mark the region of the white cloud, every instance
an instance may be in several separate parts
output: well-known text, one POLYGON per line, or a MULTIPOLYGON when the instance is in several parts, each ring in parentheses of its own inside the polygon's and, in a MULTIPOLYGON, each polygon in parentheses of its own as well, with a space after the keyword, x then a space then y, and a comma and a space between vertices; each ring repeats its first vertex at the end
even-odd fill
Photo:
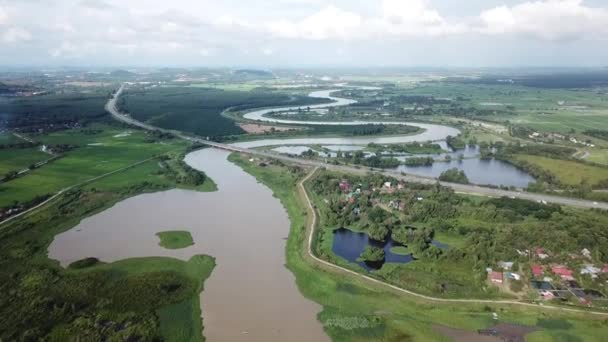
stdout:
POLYGON ((5 43, 15 43, 23 41, 28 41, 32 39, 32 36, 30 32, 22 28, 18 27, 12 27, 5 31, 2 35, 2 41, 5 43))
POLYGON ((494 35, 505 34, 521 34, 549 40, 569 39, 600 36, 608 34, 608 10, 604 8, 594 8, 585 6, 582 0, 543 0, 526 2, 511 7, 501 6, 482 12, 480 18, 482 24, 479 29, 481 33, 494 35))
POLYGON ((298 22, 293 22, 285 19, 273 22, 268 25, 271 32, 277 36, 284 38, 298 38, 316 40, 339 38, 345 39, 354 37, 358 32, 362 23, 362 19, 358 14, 340 9, 333 6, 328 6, 316 13, 298 22))
MULTIPOLYGON (((586 46, 589 51, 608 51, 600 39, 608 40, 608 0, 595 0, 595 8, 588 4, 592 0, 495 0, 491 2, 509 4, 481 11, 484 0, 475 0, 476 6, 464 6, 458 11, 448 12, 449 8, 461 4, 460 0, 231 0, 224 1, 204 0, 55 0, 52 7, 39 0, 0 0, 0 63, 20 62, 27 46, 27 58, 42 60, 50 54, 58 60, 82 58, 83 63, 93 60, 130 63, 149 62, 197 61, 206 56, 205 63, 237 63, 284 61, 305 64, 313 60, 329 61, 342 48, 348 58, 375 61, 393 55, 392 63, 414 60, 424 65, 431 54, 420 52, 414 57, 411 52, 436 50, 451 62, 451 54, 470 49, 479 55, 503 56, 489 48, 487 42, 496 42, 496 46, 512 44, 515 52, 528 48, 543 51, 568 46, 561 41, 567 39, 586 46), (30 40, 29 44, 8 44, 30 40), (399 44, 398 40, 408 40, 408 44, 399 44), (250 51, 246 59, 243 51, 250 51)), ((598 63, 604 63, 606 54, 592 54, 598 63)))
POLYGON ((8 20, 8 15, 5 10, 1 7, 0 8, 0 25, 1 25, 5 24, 8 20))
POLYGON ((68 41, 63 41, 60 46, 57 47, 50 50, 49 53, 52 57, 57 58, 67 56, 74 54, 77 50, 77 48, 75 45, 68 41))

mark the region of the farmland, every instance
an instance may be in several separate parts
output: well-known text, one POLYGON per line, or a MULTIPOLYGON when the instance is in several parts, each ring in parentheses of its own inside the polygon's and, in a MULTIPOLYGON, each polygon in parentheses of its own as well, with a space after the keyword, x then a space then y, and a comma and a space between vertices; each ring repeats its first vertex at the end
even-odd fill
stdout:
POLYGON ((554 174, 559 182, 568 185, 576 186, 580 184, 584 179, 592 186, 598 185, 599 183, 608 179, 608 168, 584 164, 572 161, 547 158, 547 157, 524 155, 517 155, 515 158, 549 171, 554 174))
MULTIPOLYGON (((96 134, 92 135, 81 129, 75 129, 54 133, 48 136, 36 136, 35 138, 45 142, 62 143, 85 143, 68 152, 61 158, 49 164, 34 170, 23 176, 0 185, 0 208, 15 202, 26 202, 37 196, 55 193, 62 189, 100 175, 125 167, 135 162, 177 149, 185 149, 185 144, 177 140, 160 143, 150 141, 146 133, 140 131, 127 134, 124 134, 125 130, 118 128, 109 128, 96 134)), ((0 163, 4 166, 4 160, 0 163)))
POLYGON ((27 168, 31 165, 45 160, 51 158, 48 154, 41 152, 36 148, 28 148, 24 149, 0 149, 0 177, 10 171, 20 171, 27 168))

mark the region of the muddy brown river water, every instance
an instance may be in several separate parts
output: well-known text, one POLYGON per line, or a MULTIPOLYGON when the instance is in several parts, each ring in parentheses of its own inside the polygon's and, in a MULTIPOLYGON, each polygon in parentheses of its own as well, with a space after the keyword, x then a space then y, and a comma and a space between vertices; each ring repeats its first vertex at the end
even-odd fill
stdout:
POLYGON ((228 153, 213 148, 190 153, 185 159, 188 164, 206 173, 217 183, 219 191, 211 193, 174 190, 136 196, 122 201, 111 208, 84 220, 76 227, 57 236, 49 248, 49 257, 58 260, 65 266, 74 261, 87 257, 95 257, 108 262, 129 258, 151 256, 168 256, 186 260, 196 254, 207 254, 216 258, 217 265, 206 283, 201 302, 205 337, 210 341, 329 341, 316 317, 322 307, 303 297, 296 286, 294 276, 285 267, 285 246, 290 226, 287 214, 278 199, 274 198, 271 191, 237 166, 227 161, 228 153), (191 232, 195 245, 179 250, 167 250, 158 245, 157 231, 183 229, 191 232))

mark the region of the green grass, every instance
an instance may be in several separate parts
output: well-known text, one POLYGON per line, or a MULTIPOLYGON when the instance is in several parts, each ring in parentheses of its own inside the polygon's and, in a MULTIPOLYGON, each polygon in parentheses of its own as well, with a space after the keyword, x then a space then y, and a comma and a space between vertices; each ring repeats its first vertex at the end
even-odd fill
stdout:
MULTIPOLYGON (((37 196, 55 193, 60 190, 106 173, 111 172, 154 156, 175 150, 185 151, 186 142, 175 140, 160 142, 147 142, 145 133, 138 130, 127 136, 121 137, 114 137, 125 130, 110 130, 100 134, 95 138, 78 131, 68 131, 53 133, 49 136, 35 137, 40 140, 55 139, 65 142, 69 140, 73 143, 79 141, 82 147, 67 152, 65 156, 41 168, 32 171, 25 175, 7 183, 0 184, 0 207, 7 205, 15 201, 27 201, 37 196), (99 144, 91 147, 91 143, 99 144)), ((124 178, 123 182, 128 182, 128 178, 124 178)), ((117 184, 110 182, 105 182, 109 184, 117 184)))
POLYGON ((229 158, 270 188, 281 201, 288 213, 291 221, 291 229, 287 245, 287 266, 295 274, 298 287, 306 297, 322 305, 323 310, 318 317, 324 325, 325 330, 334 341, 367 341, 371 340, 384 341, 445 341, 450 340, 433 330, 432 325, 437 324, 473 331, 493 325, 492 312, 498 312, 501 322, 534 325, 547 318, 562 319, 569 324, 561 327, 550 327, 529 336, 532 341, 559 341, 562 336, 575 336, 585 341, 601 341, 608 330, 608 323, 591 316, 576 314, 569 314, 534 308, 524 308, 515 306, 469 304, 465 303, 451 304, 440 304, 423 301, 401 294, 396 294, 385 288, 374 285, 366 281, 312 264, 305 251, 307 215, 304 204, 294 188, 300 177, 288 173, 284 168, 281 173, 274 168, 261 168, 234 154, 229 158), (357 327, 357 323, 364 320, 374 323, 357 327))
POLYGON ((0 135, 0 145, 7 144, 20 143, 24 143, 27 142, 17 137, 11 133, 9 132, 1 132, 0 135))
POLYGON ((606 165, 608 165, 608 149, 591 149, 587 151, 590 153, 586 160, 592 162, 599 164, 606 165))
POLYGON ((181 249, 195 244, 189 231, 164 231, 156 234, 160 240, 159 245, 167 249, 181 249))
POLYGON ((399 255, 407 255, 411 254, 407 247, 401 246, 395 246, 397 247, 392 247, 390 250, 391 253, 399 255))
POLYGON ((588 165, 572 161, 554 159, 545 157, 526 155, 517 155, 514 157, 518 160, 522 160, 546 170, 555 175, 560 182, 567 185, 579 185, 584 178, 589 182, 589 184, 594 185, 603 180, 608 179, 608 168, 598 167, 599 166, 588 165))
POLYGON ((0 178, 6 173, 10 171, 20 171, 27 168, 31 165, 45 160, 51 158, 51 156, 42 152, 37 148, 27 148, 23 149, 0 149, 0 178))

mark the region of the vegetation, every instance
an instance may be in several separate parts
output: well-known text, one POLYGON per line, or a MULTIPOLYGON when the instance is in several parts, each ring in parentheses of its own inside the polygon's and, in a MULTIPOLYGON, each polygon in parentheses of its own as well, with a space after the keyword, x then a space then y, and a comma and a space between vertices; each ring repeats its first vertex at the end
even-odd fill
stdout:
POLYGON ((451 168, 441 173, 438 180, 447 182, 465 184, 469 184, 469 182, 468 178, 463 170, 460 170, 456 168, 451 168))
POLYGON ((375 262, 384 261, 385 257, 385 253, 383 249, 377 247, 371 246, 367 245, 369 246, 366 246, 360 257, 360 260, 365 261, 371 262, 375 262))
POLYGON ((189 231, 164 231, 156 234, 160 240, 159 245, 167 249, 180 249, 188 247, 195 244, 189 231))
POLYGON ((289 105, 304 105, 318 103, 315 99, 299 96, 293 97, 287 94, 265 91, 228 91, 210 88, 171 87, 163 88, 131 88, 125 91, 117 103, 121 111, 129 114, 138 120, 163 128, 193 133, 204 137, 208 136, 214 138, 222 136, 243 134, 245 132, 231 120, 223 116, 222 112, 226 110, 237 111, 263 107, 289 105))
POLYGON ((434 162, 434 159, 430 157, 410 157, 405 160, 404 164, 407 166, 413 167, 420 166, 432 166, 434 162))
POLYGON ((456 137, 448 136, 446 139, 447 144, 453 149, 456 150, 463 149, 466 147, 466 143, 462 138, 458 137, 456 137))
POLYGON ((375 156, 366 156, 363 151, 357 151, 353 153, 345 152, 338 152, 338 160, 348 163, 357 165, 361 165, 374 168, 395 168, 399 166, 401 162, 395 158, 375 156))
POLYGON ((566 186, 580 186, 582 182, 586 182, 592 187, 605 187, 608 182, 608 167, 589 165, 574 161, 554 159, 546 157, 527 155, 516 155, 515 158, 517 160, 547 173, 542 179, 552 183, 562 184, 566 186))
MULTIPOLYGON (((420 301, 413 297, 398 294, 383 287, 316 265, 306 254, 306 226, 310 217, 302 209, 305 205, 295 188, 296 183, 303 176, 302 172, 288 172, 286 167, 260 167, 233 153, 230 159, 258 178, 262 182, 269 186, 285 207, 291 220, 291 227, 287 247, 287 265, 295 275, 298 286, 305 296, 321 304, 324 308, 319 317, 330 337, 336 341, 369 340, 401 341, 406 340, 439 340, 447 338, 433 328, 436 323, 469 331, 487 328, 493 325, 492 312, 498 312, 501 322, 537 326, 542 330, 527 336, 529 340, 553 341, 568 338, 580 338, 590 341, 601 341, 606 325, 590 316, 563 313, 553 310, 548 311, 526 307, 490 305, 470 303, 446 304, 420 301), (563 324, 543 325, 546 320, 558 320, 563 324)), ((436 277, 449 270, 453 264, 430 264, 422 275, 436 277)), ((325 235, 319 233, 316 238, 319 244, 327 244, 325 235)), ((469 266, 462 269, 465 280, 471 277, 469 266)), ((425 278, 420 282, 437 280, 425 278)), ((420 275, 413 273, 412 279, 420 275)))
POLYGON ((52 204, 32 214, 3 226, 0 232, 0 313, 4 318, 0 324, 0 338, 8 340, 40 339, 69 340, 73 339, 100 340, 156 340, 160 339, 179 340, 184 336, 189 340, 202 340, 201 332, 192 329, 200 326, 200 311, 191 311, 192 303, 197 302, 205 280, 214 266, 213 258, 205 256, 195 256, 188 262, 167 258, 153 258, 131 259, 108 264, 89 258, 74 263, 66 270, 47 258, 47 248, 55 235, 72 227, 85 217, 105 209, 121 199, 152 188, 131 178, 130 186, 120 193, 95 191, 78 189, 67 192, 52 204), (166 312, 190 312, 181 316, 185 321, 178 321, 166 312))
POLYGON ((494 265, 501 260, 517 260, 523 265, 528 265, 529 259, 518 254, 517 250, 530 251, 541 247, 551 251, 555 262, 570 263, 573 255, 579 255, 584 247, 595 252, 593 262, 601 266, 608 261, 608 254, 602 252, 608 242, 608 236, 601 227, 607 223, 608 217, 603 211, 581 210, 506 198, 485 200, 457 195, 452 190, 436 185, 404 184, 401 190, 388 192, 382 186, 385 182, 398 183, 395 179, 378 174, 361 177, 326 172, 322 172, 311 181, 309 187, 319 211, 321 223, 315 246, 315 253, 320 257, 337 264, 357 270, 358 266, 347 262, 334 254, 332 249, 333 233, 336 228, 344 227, 365 233, 375 240, 384 241, 388 232, 395 241, 407 247, 419 260, 405 264, 385 264, 376 276, 402 287, 430 295, 446 297, 469 297, 490 298, 504 296, 487 286, 485 268, 494 265), (350 184, 357 184, 353 201, 339 188, 339 183, 346 180, 350 184), (450 236, 448 248, 438 248, 432 243, 436 236, 450 236), (397 210, 390 206, 389 202, 401 204, 397 210))
POLYGON ((47 132, 82 126, 95 121, 103 120, 110 117, 103 108, 110 95, 110 90, 102 88, 91 94, 53 94, 38 96, 13 98, 7 101, 0 101, 0 122, 6 123, 6 127, 18 129, 22 132, 38 132, 42 130, 47 132))

